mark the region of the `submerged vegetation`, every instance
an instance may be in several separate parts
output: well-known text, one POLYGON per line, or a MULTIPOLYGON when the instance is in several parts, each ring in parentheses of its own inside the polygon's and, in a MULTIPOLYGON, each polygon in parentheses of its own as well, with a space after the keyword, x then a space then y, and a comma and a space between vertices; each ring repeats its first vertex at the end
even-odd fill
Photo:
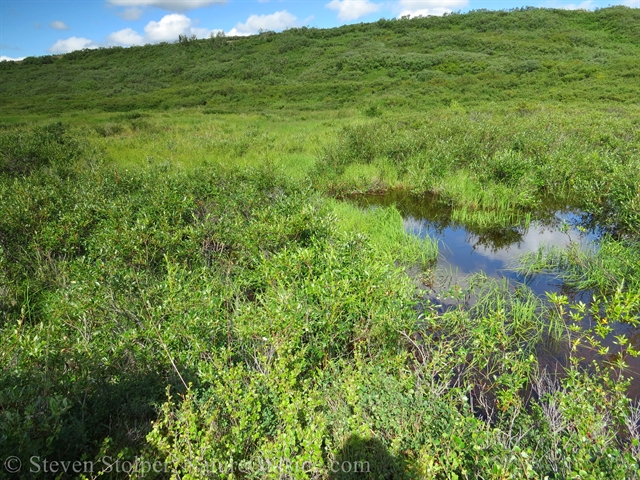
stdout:
POLYGON ((632 336, 616 335, 615 353, 608 344, 613 323, 640 324, 640 138, 638 10, 617 7, 588 12, 533 9, 382 21, 327 30, 303 28, 245 38, 221 38, 123 49, 115 48, 0 63, 0 458, 19 456, 26 476, 30 458, 87 462, 94 467, 84 477, 195 478, 352 478, 358 468, 361 478, 638 478, 640 455, 640 406, 626 393, 632 379, 624 361, 639 352, 632 336), (583 212, 579 228, 600 234, 597 248, 542 249, 520 261, 522 274, 553 273, 561 279, 566 291, 538 297, 528 288, 478 274, 451 289, 454 306, 443 310, 425 299, 438 256, 437 241, 408 235, 396 207, 360 208, 340 198, 397 189, 445 208, 450 218, 482 236, 505 231, 566 206, 583 212), (537 354, 545 343, 566 344, 569 358, 565 365, 542 365, 537 354), (574 291, 588 292, 588 304, 571 299, 574 291), (585 351, 603 353, 584 362, 585 351))

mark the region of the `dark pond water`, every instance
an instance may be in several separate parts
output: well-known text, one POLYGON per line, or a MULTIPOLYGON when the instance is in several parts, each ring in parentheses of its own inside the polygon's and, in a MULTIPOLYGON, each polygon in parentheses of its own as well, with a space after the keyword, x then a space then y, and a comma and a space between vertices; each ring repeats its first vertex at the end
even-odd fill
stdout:
MULTIPOLYGON (((577 292, 568 290, 555 276, 544 274, 526 278, 515 272, 519 256, 527 252, 537 252, 541 246, 565 247, 571 242, 578 242, 582 248, 598 248, 596 233, 582 233, 579 228, 583 216, 578 212, 555 205, 548 205, 531 215, 529 220, 499 228, 487 228, 465 224, 454 220, 451 209, 441 204, 431 197, 415 197, 403 192, 392 192, 382 195, 365 195, 348 199, 364 208, 372 208, 395 205, 402 215, 406 231, 423 238, 427 236, 438 240, 439 254, 431 291, 426 299, 446 310, 456 305, 457 301, 446 294, 454 285, 465 287, 470 276, 481 272, 489 277, 506 279, 514 289, 524 283, 539 296, 545 299, 547 291, 566 294, 571 301, 582 301, 588 305, 593 294, 589 291, 577 292)), ((568 345, 540 345, 539 350, 539 364, 555 372, 568 362, 568 345)), ((636 348, 640 348, 640 329, 618 322, 611 325, 615 331, 602 343, 616 353, 615 335, 625 334, 636 348)), ((640 398, 640 358, 627 357, 626 362, 630 366, 626 374, 634 377, 628 393, 633 398, 640 398)), ((580 351, 587 365, 592 359, 615 360, 613 352, 607 357, 599 356, 596 351, 580 351)), ((587 327, 591 327, 588 317, 582 322, 587 327)))

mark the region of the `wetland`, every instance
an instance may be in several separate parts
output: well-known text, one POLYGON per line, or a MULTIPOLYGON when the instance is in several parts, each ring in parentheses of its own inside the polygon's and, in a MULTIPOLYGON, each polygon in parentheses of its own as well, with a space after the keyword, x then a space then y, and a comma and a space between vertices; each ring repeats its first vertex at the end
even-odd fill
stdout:
MULTIPOLYGON (((126 48, 102 48, 0 63, 0 456, 63 461, 161 462, 166 472, 130 472, 122 478, 212 478, 205 465, 230 465, 225 478, 351 478, 330 468, 338 463, 367 461, 369 478, 574 478, 640 478, 639 336, 640 290, 640 11, 623 6, 587 11, 529 8, 385 20, 326 29, 304 27, 243 37, 216 37, 126 48)), ((105 468, 94 475, 119 476, 105 468)))

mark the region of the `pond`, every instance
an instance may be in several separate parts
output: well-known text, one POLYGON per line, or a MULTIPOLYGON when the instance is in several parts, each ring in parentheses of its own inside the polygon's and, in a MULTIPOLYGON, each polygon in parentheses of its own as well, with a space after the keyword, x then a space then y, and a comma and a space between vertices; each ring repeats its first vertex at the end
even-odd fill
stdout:
MULTIPOLYGON (((572 291, 566 288, 556 276, 548 274, 525 277, 515 271, 520 255, 529 252, 537 252, 540 247, 566 247, 572 242, 578 242, 582 248, 598 248, 598 234, 580 227, 584 217, 579 212, 557 205, 545 205, 528 217, 503 223, 501 227, 474 225, 457 219, 454 211, 431 196, 416 197, 401 191, 394 191, 379 195, 360 195, 348 199, 363 208, 387 207, 395 205, 403 217, 405 231, 422 238, 428 236, 438 240, 439 256, 428 295, 424 298, 444 311, 458 304, 458 300, 446 295, 451 288, 457 285, 464 288, 472 275, 481 273, 491 278, 506 279, 514 290, 524 284, 540 297, 545 298, 548 291, 567 295, 571 301, 582 301, 588 305, 592 297, 592 291, 572 291)), ((568 361, 568 345, 539 345, 539 364, 551 371, 560 370, 568 361)), ((626 335, 636 348, 640 348, 640 329, 625 323, 612 322, 613 331, 602 343, 610 348, 610 352, 616 352, 615 335, 626 335)), ((629 368, 625 375, 634 377, 628 393, 631 398, 640 398, 640 358, 626 357, 629 368)), ((581 350, 580 355, 585 358, 585 365, 590 364, 593 359, 615 360, 615 353, 604 357, 593 350, 581 350)), ((583 322, 585 327, 592 327, 591 318, 587 317, 583 322)), ((420 273, 417 269, 409 274, 420 273)))

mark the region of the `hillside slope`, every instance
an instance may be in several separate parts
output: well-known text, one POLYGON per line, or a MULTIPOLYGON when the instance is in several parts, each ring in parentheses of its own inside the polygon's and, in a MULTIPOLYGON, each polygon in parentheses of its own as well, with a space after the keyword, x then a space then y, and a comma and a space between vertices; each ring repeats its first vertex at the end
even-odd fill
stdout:
POLYGON ((0 62, 0 106, 5 114, 30 112, 49 113, 78 110, 107 111, 202 106, 212 113, 288 109, 326 109, 373 104, 386 108, 421 108, 455 102, 471 106, 490 101, 529 100, 559 102, 637 102, 640 87, 640 11, 624 7, 613 7, 592 12, 526 8, 512 11, 481 11, 426 18, 383 20, 374 23, 350 25, 332 29, 298 28, 279 33, 269 32, 242 38, 217 38, 135 47, 78 51, 60 56, 30 57, 21 62, 0 62))

